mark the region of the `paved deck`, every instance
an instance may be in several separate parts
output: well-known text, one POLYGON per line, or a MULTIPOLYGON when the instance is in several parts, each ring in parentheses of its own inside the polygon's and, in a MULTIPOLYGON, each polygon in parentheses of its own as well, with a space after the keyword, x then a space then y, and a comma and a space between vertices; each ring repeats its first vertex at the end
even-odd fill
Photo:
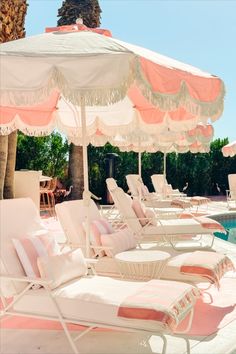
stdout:
MULTIPOLYGON (((154 335, 127 333, 115 331, 94 331, 79 340, 78 345, 80 353, 87 354, 130 354, 138 353, 143 354, 156 353, 160 353, 161 343, 160 339, 154 335)), ((71 353, 71 349, 64 334, 61 330, 17 329, 11 329, 1 328, 0 335, 0 354, 33 354, 37 353, 44 354, 60 354, 71 353)), ((234 319, 212 335, 200 337, 192 336, 189 339, 192 354, 236 354, 236 319, 234 319)), ((167 354, 183 354, 186 352, 185 341, 180 337, 170 336, 166 336, 168 340, 167 354)), ((226 254, 236 263, 236 245, 224 241, 216 238, 214 249, 222 252, 226 254)), ((208 214, 222 213, 227 211, 227 204, 223 201, 213 201, 208 207, 208 214)), ((236 284, 236 274, 229 273, 227 277, 232 279, 232 283, 236 284)), ((231 290, 235 295, 235 307, 236 301, 236 286, 231 290)), ((208 315, 206 312, 204 320, 208 321, 208 315)))

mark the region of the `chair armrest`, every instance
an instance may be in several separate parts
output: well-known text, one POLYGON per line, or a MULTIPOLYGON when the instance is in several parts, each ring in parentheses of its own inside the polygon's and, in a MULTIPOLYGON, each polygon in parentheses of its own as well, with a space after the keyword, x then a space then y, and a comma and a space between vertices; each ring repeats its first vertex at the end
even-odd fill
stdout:
POLYGON ((98 263, 98 260, 93 258, 85 258, 86 263, 89 265, 90 264, 94 264, 98 263))

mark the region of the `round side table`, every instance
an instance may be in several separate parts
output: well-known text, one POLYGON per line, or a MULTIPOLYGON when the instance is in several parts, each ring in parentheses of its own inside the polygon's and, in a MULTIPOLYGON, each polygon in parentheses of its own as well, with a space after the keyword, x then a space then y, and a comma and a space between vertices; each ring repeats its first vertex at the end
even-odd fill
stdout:
POLYGON ((120 272, 123 278, 127 278, 137 280, 149 280, 154 278, 159 279, 169 258, 170 258, 170 254, 166 252, 162 251, 142 250, 135 250, 131 251, 127 251, 116 254, 115 258, 118 264, 120 272))

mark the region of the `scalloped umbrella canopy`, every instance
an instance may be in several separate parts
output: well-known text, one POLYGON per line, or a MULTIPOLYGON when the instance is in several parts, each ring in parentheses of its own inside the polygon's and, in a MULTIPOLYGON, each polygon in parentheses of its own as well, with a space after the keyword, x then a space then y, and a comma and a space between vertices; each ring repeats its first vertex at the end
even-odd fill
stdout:
MULTIPOLYGON (((74 114, 74 131, 78 128, 81 120, 81 137, 84 148, 84 164, 85 190, 88 190, 86 142, 86 109, 93 106, 101 106, 103 111, 105 106, 115 104, 121 100, 129 100, 131 108, 138 112, 138 118, 141 129, 154 133, 160 132, 160 127, 170 130, 187 130, 195 127, 199 121, 216 120, 223 111, 224 85, 219 78, 186 64, 174 60, 151 51, 110 37, 101 30, 93 30, 79 24, 72 26, 64 26, 60 29, 47 33, 1 44, 0 58, 1 62, 1 85, 0 96, 2 109, 0 117, 1 133, 8 134, 13 130, 19 128, 31 135, 48 134, 58 123, 52 103, 56 98, 56 91, 68 102, 73 106, 74 114), (40 115, 30 114, 28 110, 36 105, 40 106, 40 115), (50 115, 48 109, 43 107, 47 101, 54 112, 50 115), (5 109, 9 110, 8 115, 4 113, 5 109)), ((100 129, 104 128, 106 124, 101 124, 100 129)), ((123 123, 117 125, 122 127, 123 123)))
POLYGON ((230 143, 224 146, 223 145, 222 152, 225 157, 232 157, 236 155, 236 141, 234 141, 230 143))
POLYGON ((214 133, 214 129, 212 125, 208 124, 206 125, 199 123, 196 128, 189 131, 183 132, 173 133, 169 132, 169 134, 159 136, 142 134, 140 131, 139 134, 132 134, 129 136, 118 136, 108 141, 113 145, 119 147, 121 151, 149 152, 153 153, 159 151, 164 153, 175 152, 181 153, 185 153, 189 151, 193 153, 204 152, 209 152, 210 144, 212 140, 214 133))
MULTIPOLYGON (((77 106, 76 112, 80 112, 81 99, 85 106, 104 106, 112 104, 124 99, 127 94, 130 101, 130 107, 135 108, 141 117, 140 122, 141 127, 147 131, 156 133, 168 129, 176 131, 187 130, 195 127, 198 122, 206 122, 209 118, 213 121, 219 117, 223 109, 224 87, 223 82, 218 78, 189 65, 179 62, 146 49, 96 33, 104 31, 96 29, 92 31, 81 25, 65 26, 56 31, 44 34, 2 44, 0 53, 1 63, 1 105, 10 109, 17 106, 29 106, 38 105, 47 101, 54 90, 58 90, 61 95, 72 104, 77 106)), ((43 126, 53 126, 53 117, 47 114, 47 122, 42 119, 42 115, 37 119, 36 114, 30 122, 26 119, 22 109, 17 116, 12 114, 11 120, 6 121, 1 113, 1 126, 4 125, 3 134, 7 134, 12 129, 17 128, 24 129, 33 134, 38 131, 37 126, 41 126, 41 133, 49 133, 43 126), (14 119, 16 124, 11 124, 14 119)))
MULTIPOLYGON (((219 78, 188 65, 179 62, 143 48, 111 38, 106 35, 101 35, 78 24, 47 33, 1 44, 0 57, 1 62, 0 73, 1 77, 0 88, 0 105, 11 109, 16 108, 17 112, 8 117, 7 123, 3 108, 0 118, 1 134, 8 134, 19 127, 33 135, 49 133, 49 128, 56 127, 57 121, 54 109, 51 115, 41 107, 40 111, 42 115, 38 118, 35 113, 26 115, 22 118, 23 113, 16 107, 26 107, 40 105, 51 100, 56 91, 75 107, 75 128, 81 118, 81 135, 83 147, 84 190, 85 204, 89 204, 88 168, 86 142, 86 106, 105 106, 114 104, 128 96, 131 100, 133 106, 138 109, 146 127, 152 128, 163 122, 169 130, 169 125, 176 125, 185 126, 185 130, 195 127, 198 122, 217 119, 223 111, 224 91, 224 84, 219 78)), ((87 222, 86 231, 86 241, 87 256, 89 253, 88 243, 89 227, 89 222, 87 222)))

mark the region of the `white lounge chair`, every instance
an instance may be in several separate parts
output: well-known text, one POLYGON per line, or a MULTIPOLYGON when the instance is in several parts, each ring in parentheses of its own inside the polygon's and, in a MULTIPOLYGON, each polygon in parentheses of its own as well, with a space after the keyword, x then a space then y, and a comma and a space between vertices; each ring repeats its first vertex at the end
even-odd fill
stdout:
POLYGON ((236 174, 229 174, 228 176, 229 190, 226 190, 227 201, 228 207, 231 210, 235 210, 236 208, 236 174))
MULTIPOLYGON (((180 243, 182 235, 196 235, 200 236, 200 242, 193 240, 189 241, 188 249, 207 249, 212 248, 214 241, 214 232, 217 231, 222 230, 222 226, 218 223, 211 225, 209 229, 204 220, 192 218, 186 219, 160 219, 154 218, 148 222, 147 222, 145 226, 141 225, 140 220, 132 207, 131 202, 125 193, 121 188, 117 188, 109 191, 111 194, 116 206, 123 218, 123 220, 134 233, 140 242, 151 241, 164 241, 170 243, 176 250, 179 249, 183 250, 183 247, 178 247, 177 243, 180 243), (203 240, 203 235, 205 239, 208 239, 208 243, 203 245, 201 241, 203 240)), ((185 245, 186 241, 184 241, 185 245)))
MULTIPOLYGON (((0 313, 1 317, 11 315, 40 318, 59 321, 62 326, 74 353, 78 353, 75 343, 80 337, 96 327, 110 328, 132 332, 144 331, 149 335, 159 335, 163 340, 163 349, 161 353, 165 353, 167 340, 163 334, 168 333, 172 334, 178 324, 190 314, 188 324, 185 331, 189 330, 193 315, 194 305, 199 294, 195 287, 184 283, 159 280, 148 282, 132 282, 97 276, 84 276, 69 281, 52 290, 50 286, 52 279, 30 278, 25 275, 21 264, 13 246, 12 238, 20 239, 28 234, 40 229, 40 221, 38 213, 32 201, 27 199, 0 200, 1 229, 0 272, 0 291, 3 308, 0 313), (146 291, 150 293, 150 285, 158 290, 152 294, 158 296, 162 292, 162 298, 156 302, 155 296, 147 296, 147 301, 143 304, 136 300, 141 292, 145 295, 146 291), (87 329, 74 338, 66 326, 70 323, 84 325, 87 329), (137 319, 140 315, 140 308, 144 314, 152 312, 154 319, 148 321, 144 315, 142 319, 137 319), (42 285, 38 290, 32 289, 34 284, 42 285), (160 320, 160 314, 164 314, 168 321, 160 320), (170 296, 170 300, 165 304, 161 303, 164 296, 165 300, 170 296), (165 296, 166 289, 170 290, 165 296), (12 298, 10 302, 6 298, 12 298)), ((187 343, 187 352, 189 353, 189 341, 184 337, 187 343)), ((63 273, 63 266, 60 271, 63 273)))
MULTIPOLYGON (((215 273, 215 260, 211 263, 207 257, 210 252, 202 252, 202 274, 185 273, 181 272, 181 268, 189 261, 192 266, 194 266, 195 252, 186 252, 181 254, 170 247, 165 246, 164 248, 154 243, 140 245, 142 249, 166 251, 172 256, 169 258, 161 275, 162 279, 174 280, 197 283, 213 281, 214 280, 209 278, 209 273, 215 273), (209 267, 204 272, 204 260, 209 267)), ((56 211, 58 218, 67 237, 67 244, 73 247, 77 247, 79 245, 85 245, 85 233, 82 227, 82 225, 85 220, 85 209, 83 200, 77 200, 75 201, 64 202, 56 205, 56 211)), ((115 277, 119 277, 120 273, 118 264, 115 259, 100 253, 101 249, 106 249, 102 246, 92 250, 91 257, 96 257, 97 262, 94 266, 97 273, 103 275, 107 275, 115 277)), ((91 222, 101 219, 101 216, 97 207, 92 199, 89 208, 90 220, 91 222)), ((227 258, 222 254, 217 260, 218 263, 222 262, 226 265, 227 258)), ((220 272, 219 280, 227 270, 227 266, 224 266, 224 270, 220 272)), ((214 251, 210 253, 216 254, 214 251)))
POLYGON ((171 185, 169 184, 168 183, 164 175, 162 174, 153 174, 151 177, 152 183, 155 190, 159 195, 161 195, 166 198, 170 198, 183 197, 187 195, 181 192, 177 189, 173 189, 171 185))
MULTIPOLYGON (((172 213, 177 214, 181 213, 183 209, 191 207, 191 203, 188 201, 175 198, 174 202, 171 198, 163 198, 163 195, 158 193, 153 192, 149 192, 148 188, 144 184, 141 177, 135 174, 130 174, 126 176, 126 178, 128 187, 132 197, 141 200, 145 205, 145 206, 153 208, 158 209, 160 213, 172 213)), ((107 183, 111 179, 106 179, 107 183)))

